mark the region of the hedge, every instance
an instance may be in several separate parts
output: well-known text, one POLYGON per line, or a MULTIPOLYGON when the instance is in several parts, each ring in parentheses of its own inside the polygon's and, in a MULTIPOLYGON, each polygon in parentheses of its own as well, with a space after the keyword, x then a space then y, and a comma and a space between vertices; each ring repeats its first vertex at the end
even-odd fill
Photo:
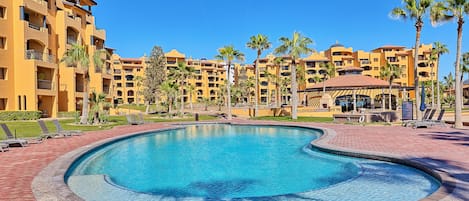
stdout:
POLYGON ((80 115, 78 111, 73 111, 71 112, 58 112, 58 117, 61 118, 75 118, 78 114, 78 116, 80 115))
POLYGON ((0 114, 0 121, 5 121, 24 120, 36 120, 40 118, 42 113, 41 111, 1 111, 0 114))

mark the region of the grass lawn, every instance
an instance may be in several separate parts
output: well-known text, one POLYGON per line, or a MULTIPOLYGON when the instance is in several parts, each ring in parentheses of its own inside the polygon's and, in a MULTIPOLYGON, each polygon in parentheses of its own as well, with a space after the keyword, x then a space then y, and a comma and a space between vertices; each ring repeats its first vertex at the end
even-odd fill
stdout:
MULTIPOLYGON (((110 116, 109 119, 110 124, 102 125, 76 125, 74 119, 60 119, 59 121, 65 130, 77 130, 88 131, 103 130, 107 130, 119 125, 126 125, 127 121, 125 116, 110 116)), ((1 123, 6 123, 14 135, 16 130, 17 138, 26 137, 35 137, 41 135, 41 130, 38 123, 35 121, 10 121, 6 122, 0 122, 1 123)), ((151 118, 155 115, 145 115, 143 119, 147 122, 175 122, 194 121, 194 117, 167 119, 169 118, 151 118)), ((200 121, 215 120, 218 118, 212 116, 206 115, 200 115, 199 117, 200 121)), ((51 121, 45 121, 46 125, 51 133, 56 131, 55 127, 51 121)), ((5 139, 6 136, 0 128, 0 139, 5 139)))
POLYGON ((287 116, 281 117, 265 116, 263 117, 259 117, 251 118, 251 120, 262 120, 277 121, 296 122, 317 122, 326 123, 333 122, 333 118, 331 117, 298 117, 298 119, 296 120, 292 120, 291 117, 287 116))

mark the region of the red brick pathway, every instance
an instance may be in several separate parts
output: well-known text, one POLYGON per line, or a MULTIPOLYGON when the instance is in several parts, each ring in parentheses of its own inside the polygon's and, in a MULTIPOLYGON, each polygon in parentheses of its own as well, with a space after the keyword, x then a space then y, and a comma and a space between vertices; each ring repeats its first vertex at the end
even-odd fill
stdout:
MULTIPOLYGON (((448 172, 458 181, 463 190, 455 192, 455 197, 464 200, 469 200, 469 130, 458 130, 447 128, 415 129, 396 126, 361 126, 334 124, 298 123, 299 124, 311 125, 334 129, 338 135, 330 141, 331 145, 360 150, 399 155, 414 160, 422 162, 433 168, 448 172)), ((6 200, 11 201, 15 200, 22 201, 35 200, 30 186, 34 177, 45 167, 60 156, 79 147, 104 139, 129 133, 169 127, 167 124, 146 124, 139 126, 121 126, 110 130, 89 132, 85 135, 68 138, 47 140, 44 143, 23 148, 11 148, 8 152, 0 153, 0 200, 6 200)), ((254 123, 263 123, 258 121, 254 123)))

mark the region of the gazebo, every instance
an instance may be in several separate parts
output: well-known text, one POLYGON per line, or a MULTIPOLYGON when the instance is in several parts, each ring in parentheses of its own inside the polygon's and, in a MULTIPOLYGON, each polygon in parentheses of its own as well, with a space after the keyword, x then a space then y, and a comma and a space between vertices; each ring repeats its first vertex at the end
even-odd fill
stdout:
MULTIPOLYGON (((371 77, 362 75, 363 69, 358 67, 346 67, 338 70, 339 76, 326 80, 327 81, 317 83, 310 87, 300 91, 306 93, 306 101, 308 106, 311 106, 325 109, 340 106, 343 112, 351 110, 356 111, 358 107, 373 109, 375 108, 375 101, 381 101, 381 107, 385 108, 385 103, 389 98, 389 82, 371 77), (344 107, 347 109, 344 111, 344 107)), ((391 97, 395 100, 392 102, 396 102, 397 98, 399 94, 399 90, 392 90, 392 94, 391 97)), ((392 84, 391 89, 401 89, 402 87, 397 84, 392 84)), ((402 95, 407 96, 407 93, 402 95)))

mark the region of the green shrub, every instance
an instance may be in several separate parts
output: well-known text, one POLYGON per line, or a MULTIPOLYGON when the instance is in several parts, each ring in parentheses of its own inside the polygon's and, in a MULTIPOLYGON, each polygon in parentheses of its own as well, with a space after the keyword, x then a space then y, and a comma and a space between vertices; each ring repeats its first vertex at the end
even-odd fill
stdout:
POLYGON ((41 111, 3 111, 1 112, 0 113, 0 121, 5 121, 24 120, 36 120, 40 118, 42 113, 41 111))

